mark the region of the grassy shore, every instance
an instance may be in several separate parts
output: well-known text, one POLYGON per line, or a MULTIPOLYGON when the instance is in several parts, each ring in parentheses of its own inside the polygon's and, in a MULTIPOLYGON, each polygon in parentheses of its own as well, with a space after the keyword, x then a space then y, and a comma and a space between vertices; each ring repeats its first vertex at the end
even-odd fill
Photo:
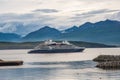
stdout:
MULTIPOLYGON (((40 43, 42 42, 0 42, 0 49, 32 49, 40 43)), ((102 44, 96 43, 84 42, 78 41, 70 41, 70 43, 71 43, 78 46, 82 47, 91 48, 103 48, 106 47, 104 48, 109 47, 115 47, 117 46, 109 45, 102 44)))

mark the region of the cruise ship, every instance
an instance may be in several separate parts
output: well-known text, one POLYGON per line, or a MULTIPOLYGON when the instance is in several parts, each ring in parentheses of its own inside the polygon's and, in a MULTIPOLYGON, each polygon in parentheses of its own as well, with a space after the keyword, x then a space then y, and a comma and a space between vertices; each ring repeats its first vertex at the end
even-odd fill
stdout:
POLYGON ((68 42, 69 41, 55 42, 51 40, 48 40, 44 42, 35 47, 34 49, 28 52, 29 53, 39 53, 37 54, 42 53, 66 53, 77 52, 81 52, 86 48, 82 47, 79 47, 68 42))

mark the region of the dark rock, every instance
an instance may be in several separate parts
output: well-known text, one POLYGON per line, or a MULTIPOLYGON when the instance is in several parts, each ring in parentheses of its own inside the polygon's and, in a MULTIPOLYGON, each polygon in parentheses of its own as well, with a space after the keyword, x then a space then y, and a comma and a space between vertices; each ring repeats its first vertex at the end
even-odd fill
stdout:
POLYGON ((0 61, 0 66, 13 66, 22 65, 23 63, 23 61, 0 61))
POLYGON ((0 61, 3 61, 1 58, 0 61))
POLYGON ((102 62, 96 65, 96 67, 104 69, 120 69, 120 61, 109 61, 107 62, 102 62))
POLYGON ((120 61, 120 55, 99 55, 99 56, 93 59, 93 61, 98 62, 113 61, 120 61))

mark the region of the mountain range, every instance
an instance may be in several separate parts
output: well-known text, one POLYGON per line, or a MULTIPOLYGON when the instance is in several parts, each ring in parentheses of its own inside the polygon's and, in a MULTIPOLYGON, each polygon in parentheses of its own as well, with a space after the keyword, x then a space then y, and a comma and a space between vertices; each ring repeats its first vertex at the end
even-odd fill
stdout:
POLYGON ((12 41, 16 40, 23 41, 40 41, 49 39, 58 40, 65 40, 76 41, 80 41, 93 42, 98 43, 109 44, 120 45, 120 23, 119 21, 109 20, 104 20, 106 21, 101 21, 94 23, 87 22, 80 26, 74 26, 68 29, 64 30, 61 31, 54 28, 48 27, 50 26, 46 26, 35 31, 31 32, 25 36, 20 38, 20 35, 14 34, 4 33, 0 33, 0 41, 4 41, 5 40, 6 42, 6 37, 4 35, 11 35, 15 37, 7 36, 7 39, 8 37, 7 41, 12 41), (1 37, 2 34, 4 37, 1 37))

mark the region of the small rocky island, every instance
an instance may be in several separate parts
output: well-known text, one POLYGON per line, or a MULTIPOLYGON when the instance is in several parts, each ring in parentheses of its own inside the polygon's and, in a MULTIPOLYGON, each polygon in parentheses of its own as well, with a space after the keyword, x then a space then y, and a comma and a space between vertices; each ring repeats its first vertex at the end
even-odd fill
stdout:
POLYGON ((23 63, 23 61, 5 61, 0 59, 0 66, 16 66, 24 64, 23 63))
POLYGON ((92 60, 99 63, 97 64, 96 67, 104 69, 120 69, 120 55, 100 55, 94 59, 92 60))

